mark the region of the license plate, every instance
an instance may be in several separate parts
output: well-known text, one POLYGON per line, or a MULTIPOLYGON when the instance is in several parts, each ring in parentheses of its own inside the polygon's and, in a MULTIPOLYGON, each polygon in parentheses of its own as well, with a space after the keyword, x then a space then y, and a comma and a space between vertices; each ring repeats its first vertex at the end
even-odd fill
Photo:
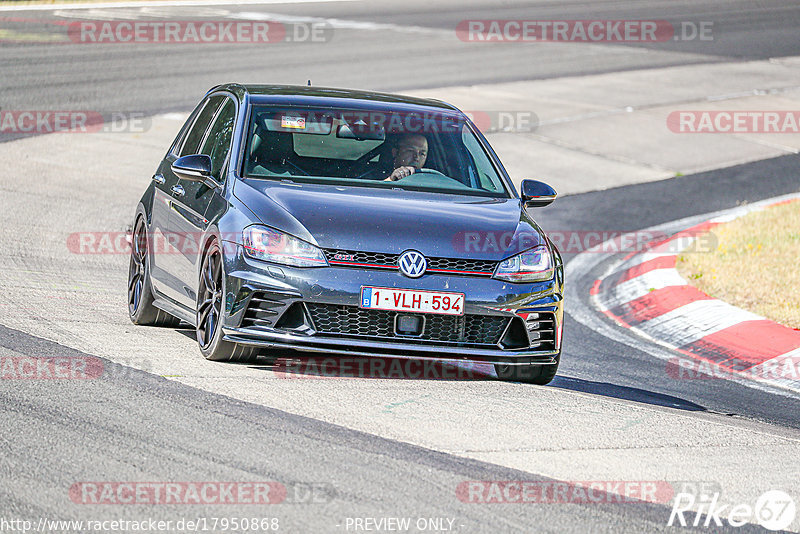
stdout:
POLYGON ((465 295, 461 293, 452 293, 414 290, 373 287, 362 287, 360 308, 435 314, 464 315, 464 301, 465 295))

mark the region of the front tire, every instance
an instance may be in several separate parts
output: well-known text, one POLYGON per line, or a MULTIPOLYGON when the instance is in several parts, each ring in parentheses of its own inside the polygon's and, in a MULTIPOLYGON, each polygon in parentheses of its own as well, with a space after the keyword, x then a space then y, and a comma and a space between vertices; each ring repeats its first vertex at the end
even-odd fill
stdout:
POLYGON ((532 364, 522 365, 517 365, 495 364, 495 370, 499 380, 527 383, 538 385, 545 385, 551 382, 556 375, 560 359, 560 353, 556 358, 556 364, 536 365, 532 364))
POLYGON ((202 264, 196 310, 196 335, 201 352, 206 359, 213 361, 248 362, 254 360, 259 348, 224 341, 222 331, 222 319, 224 295, 223 271, 221 251, 218 243, 214 241, 207 251, 202 264))
POLYGON ((179 326, 180 320, 153 305, 154 297, 152 293, 150 276, 147 229, 144 218, 140 217, 137 221, 132 237, 131 248, 131 255, 129 267, 128 294, 129 315, 132 322, 137 325, 175 328, 179 326))

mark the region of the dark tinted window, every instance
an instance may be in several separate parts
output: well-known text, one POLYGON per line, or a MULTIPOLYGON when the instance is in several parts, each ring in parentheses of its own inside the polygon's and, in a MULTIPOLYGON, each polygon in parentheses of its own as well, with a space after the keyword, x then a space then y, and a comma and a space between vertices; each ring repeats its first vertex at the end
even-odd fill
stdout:
POLYGON ((211 158, 212 166, 212 175, 219 180, 220 173, 225 163, 230 147, 236 115, 236 108, 234 102, 228 98, 209 132, 202 149, 200 153, 207 155, 211 158))
POLYGON ((501 176, 463 115, 454 111, 419 108, 365 109, 256 106, 251 113, 244 171, 246 178, 289 180, 300 182, 385 188, 398 188, 455 194, 509 198, 509 194, 501 176), (412 167, 414 172, 400 179, 386 180, 400 167, 412 167))
POLYGON ((184 124, 170 147, 169 154, 177 156, 179 151, 183 144, 183 142, 196 117, 204 107, 206 103, 205 101, 201 101, 192 112, 184 124))
POLYGON ((191 155, 199 153, 199 145, 208 127, 209 123, 213 118, 215 113, 225 98, 224 96, 214 96, 208 100, 204 108, 200 111, 194 124, 187 135, 182 149, 179 156, 191 155))

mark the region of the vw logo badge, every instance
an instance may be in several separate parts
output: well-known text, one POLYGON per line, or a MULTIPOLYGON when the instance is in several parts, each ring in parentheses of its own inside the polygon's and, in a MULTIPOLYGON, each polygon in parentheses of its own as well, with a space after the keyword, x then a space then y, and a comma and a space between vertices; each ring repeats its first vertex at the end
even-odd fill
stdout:
POLYGON ((424 274, 427 268, 427 260, 421 253, 411 250, 412 251, 407 251, 400 255, 398 262, 400 271, 406 276, 412 278, 419 278, 424 274))

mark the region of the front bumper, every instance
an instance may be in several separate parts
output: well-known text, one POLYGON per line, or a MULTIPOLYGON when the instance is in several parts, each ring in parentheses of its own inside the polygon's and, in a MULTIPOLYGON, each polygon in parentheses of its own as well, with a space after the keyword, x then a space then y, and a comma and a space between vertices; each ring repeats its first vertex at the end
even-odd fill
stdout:
POLYGON ((291 349, 315 353, 338 354, 352 356, 376 356, 473 363, 529 364, 550 365, 557 363, 561 348, 563 317, 563 271, 559 262, 554 280, 527 284, 514 284, 484 277, 429 275, 416 279, 407 278, 396 271, 373 270, 338 267, 303 269, 265 263, 245 257, 241 248, 226 242, 228 253, 224 254, 226 278, 225 283, 226 303, 223 321, 223 334, 226 341, 267 348, 291 349), (433 342, 427 343, 423 340, 392 337, 377 340, 372 336, 344 336, 319 333, 307 325, 290 328, 278 327, 280 317, 295 303, 308 303, 358 307, 362 286, 392 287, 434 291, 461 292, 465 294, 465 314, 510 318, 508 326, 532 313, 545 313, 554 318, 554 343, 544 347, 526 346, 507 349, 500 345, 492 346, 433 342), (255 322, 246 320, 248 307, 255 295, 269 302, 271 319, 255 322))

